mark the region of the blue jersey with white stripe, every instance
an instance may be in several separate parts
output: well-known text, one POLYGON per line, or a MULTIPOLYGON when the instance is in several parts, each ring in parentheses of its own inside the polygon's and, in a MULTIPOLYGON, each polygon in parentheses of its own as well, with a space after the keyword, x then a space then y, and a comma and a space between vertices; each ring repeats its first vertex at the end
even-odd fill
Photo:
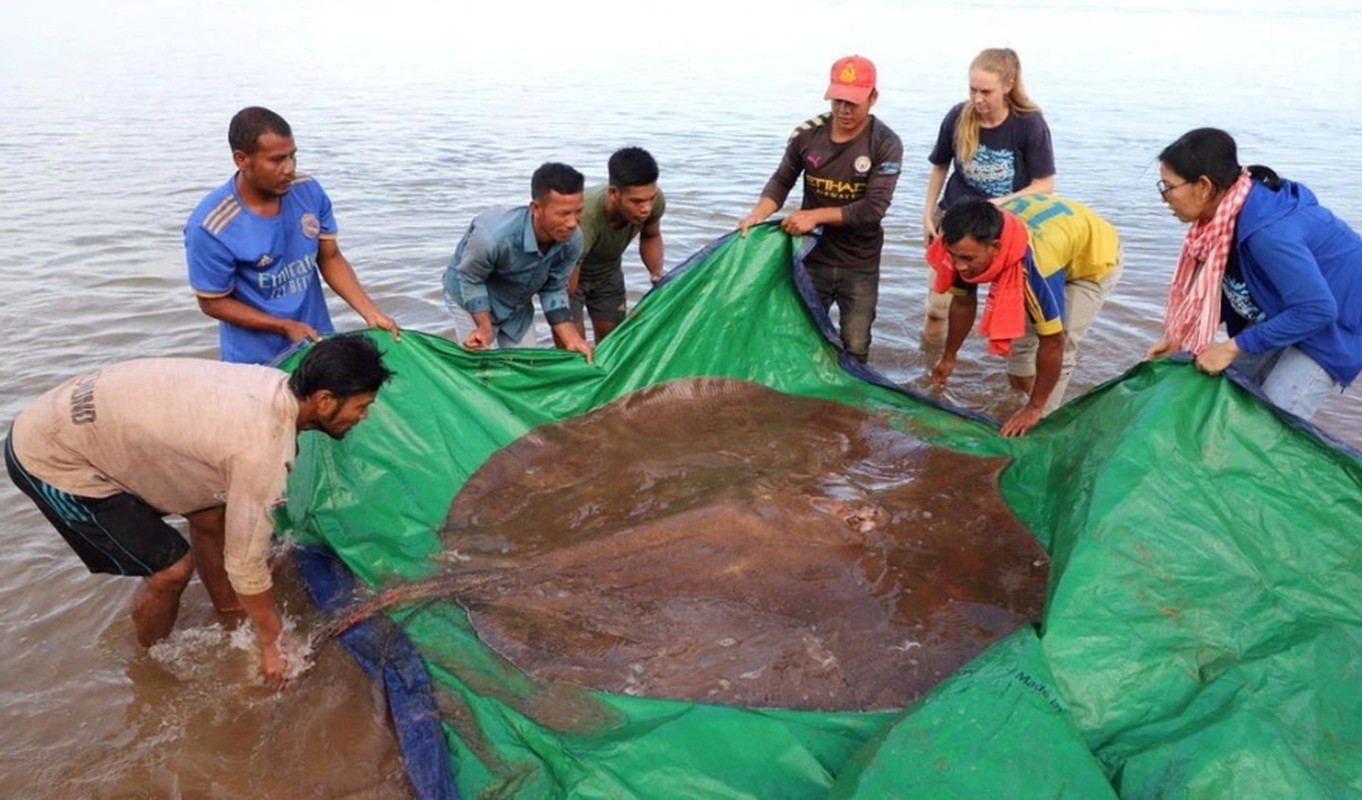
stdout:
MULTIPOLYGON (((319 239, 336 237, 337 229, 329 198, 317 182, 301 174, 281 200, 280 213, 273 217, 260 216, 249 209, 237 194, 236 176, 204 198, 189 218, 184 231, 190 286, 200 298, 230 297, 274 316, 305 322, 319 332, 331 332, 333 327, 319 282, 317 262, 319 239)), ((243 328, 220 321, 220 356, 223 361, 243 363, 267 363, 291 344, 286 335, 243 328)))

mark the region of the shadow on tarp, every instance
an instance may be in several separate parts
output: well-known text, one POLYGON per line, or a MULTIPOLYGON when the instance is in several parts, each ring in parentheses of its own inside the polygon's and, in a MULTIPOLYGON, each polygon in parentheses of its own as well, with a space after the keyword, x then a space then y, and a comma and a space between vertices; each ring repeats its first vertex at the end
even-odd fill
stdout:
POLYGON ((366 587, 426 577, 438 569, 444 513, 463 483, 487 458, 537 425, 562 422, 657 382, 700 375, 756 381, 775 390, 853 404, 930 443, 970 454, 1014 457, 1000 484, 1013 511, 1053 555, 1043 623, 1012 634, 903 712, 856 714, 747 709, 583 692, 601 711, 588 726, 541 725, 525 700, 534 687, 479 643, 460 608, 451 603, 390 613, 352 641, 381 643, 377 664, 402 659, 386 682, 398 727, 425 724, 425 733, 398 734, 420 796, 612 797, 1159 796, 1168 794, 1327 797, 1362 792, 1362 679, 1356 654, 1362 651, 1362 461, 1299 422, 1279 416, 1241 387, 1174 362, 1145 363, 1065 406, 1022 439, 1000 439, 993 424, 906 391, 843 358, 825 315, 809 298, 794 239, 766 225, 741 238, 725 236, 669 275, 597 351, 597 365, 554 349, 471 353, 439 337, 407 332, 399 345, 376 333, 398 374, 362 425, 341 442, 305 435, 280 522, 306 544, 329 550, 366 587), (423 671, 442 702, 415 700, 423 671), (428 763, 437 727, 444 739, 443 766, 428 763))

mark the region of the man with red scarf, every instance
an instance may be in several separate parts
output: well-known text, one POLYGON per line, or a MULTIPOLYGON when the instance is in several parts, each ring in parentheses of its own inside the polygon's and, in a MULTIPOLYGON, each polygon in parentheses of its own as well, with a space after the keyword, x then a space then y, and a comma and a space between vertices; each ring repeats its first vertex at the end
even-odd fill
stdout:
POLYGON ((988 200, 966 200, 949 208, 942 219, 940 236, 927 250, 927 260, 936 273, 935 291, 952 293, 944 353, 932 371, 932 384, 943 387, 955 368, 957 354, 976 318, 978 285, 990 285, 979 332, 989 340, 988 352, 1006 357, 1010 385, 1028 395, 1028 402, 1003 423, 1000 433, 1005 436, 1021 436, 1061 404, 1081 340, 1117 280, 1121 271, 1119 238, 1113 226, 1081 203, 1054 195, 1028 195, 998 205, 988 200))

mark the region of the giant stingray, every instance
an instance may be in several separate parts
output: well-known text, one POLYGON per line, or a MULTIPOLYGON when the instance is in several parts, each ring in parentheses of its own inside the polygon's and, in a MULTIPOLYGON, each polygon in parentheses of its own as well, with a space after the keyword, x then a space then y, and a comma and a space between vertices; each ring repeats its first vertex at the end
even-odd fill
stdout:
POLYGON ((995 487, 1005 459, 968 456, 926 444, 857 407, 778 393, 750 382, 693 378, 654 386, 567 422, 536 429, 492 456, 455 496, 443 532, 446 565, 441 576, 384 591, 345 617, 341 626, 393 604, 441 596, 461 602, 483 641, 539 682, 564 682, 605 691, 759 707, 858 710, 901 708, 1016 627, 1039 616, 1048 569, 1048 556, 1012 515, 995 487))

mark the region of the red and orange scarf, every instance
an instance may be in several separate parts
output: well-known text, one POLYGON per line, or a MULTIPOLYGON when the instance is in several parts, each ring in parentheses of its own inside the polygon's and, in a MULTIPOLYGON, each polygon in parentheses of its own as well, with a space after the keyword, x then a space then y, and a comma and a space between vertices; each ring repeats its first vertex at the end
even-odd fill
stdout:
POLYGON ((1164 318, 1165 339, 1196 356, 1212 344, 1221 321, 1221 285, 1230 250, 1233 245, 1236 221, 1253 182, 1245 170, 1227 192, 1211 218, 1194 223, 1187 232, 1169 291, 1164 318))
MULTIPOLYGON (((972 278, 960 278, 972 284, 991 283, 979 329, 981 334, 989 340, 988 352, 1005 357, 1011 355, 1012 341, 1025 335, 1025 278, 1022 264, 1029 246, 1028 229, 1020 219, 1011 213, 1003 211, 1004 222, 999 241, 999 248, 988 268, 982 273, 972 278)), ((940 293, 948 291, 959 274, 942 237, 937 237, 926 251, 927 262, 937 272, 932 291, 940 293)))

